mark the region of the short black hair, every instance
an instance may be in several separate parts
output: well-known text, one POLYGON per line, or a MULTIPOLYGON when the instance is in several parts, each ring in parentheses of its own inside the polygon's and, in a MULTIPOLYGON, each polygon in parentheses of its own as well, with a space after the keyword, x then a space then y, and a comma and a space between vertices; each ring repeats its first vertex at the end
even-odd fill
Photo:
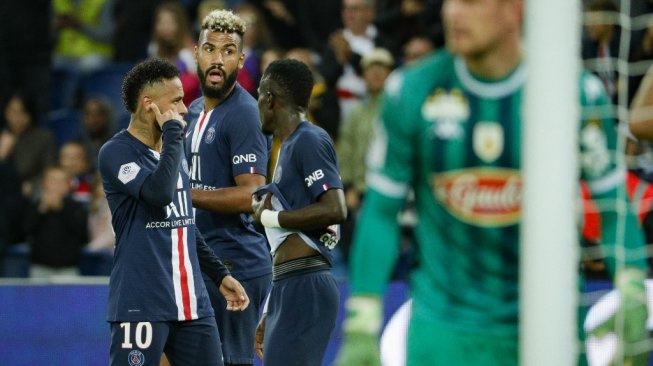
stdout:
POLYGON ((265 69, 265 74, 269 79, 274 81, 282 90, 287 99, 288 99, 298 106, 308 108, 309 100, 312 92, 314 81, 312 73, 306 64, 300 61, 292 59, 280 59, 273 62, 265 69))
POLYGON ((180 76, 179 71, 176 66, 169 62, 158 58, 152 58, 141 62, 129 71, 125 77, 122 84, 122 99, 127 110, 132 113, 135 113, 138 103, 138 99, 140 94, 146 85, 150 85, 157 82, 162 82, 163 80, 172 79, 180 76))

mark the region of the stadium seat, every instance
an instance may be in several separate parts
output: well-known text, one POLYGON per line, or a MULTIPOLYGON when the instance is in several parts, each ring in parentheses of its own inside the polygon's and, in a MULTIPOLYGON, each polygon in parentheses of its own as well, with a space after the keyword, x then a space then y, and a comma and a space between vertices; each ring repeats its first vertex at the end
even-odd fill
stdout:
POLYGON ((7 248, 3 262, 2 271, 2 277, 15 278, 25 278, 29 277, 30 259, 30 249, 29 245, 25 243, 11 245, 7 248))
POLYGON ((110 276, 113 258, 113 253, 102 251, 93 251, 83 250, 80 258, 79 267, 80 275, 85 276, 110 276))
POLYGON ((56 111, 62 109, 74 108, 77 101, 77 94, 79 90, 80 74, 78 70, 68 67, 57 67, 52 70, 52 79, 50 107, 49 111, 56 111))
POLYGON ((46 128, 53 132, 57 140, 57 143, 59 147, 79 135, 81 131, 81 112, 73 109, 60 109, 49 113, 46 122, 46 128))
POLYGON ((92 97, 103 97, 108 101, 110 106, 117 121, 122 122, 128 114, 124 107, 122 99, 122 82, 126 74, 135 65, 131 63, 115 63, 107 66, 88 75, 83 76, 81 80, 82 99, 86 100, 92 97))

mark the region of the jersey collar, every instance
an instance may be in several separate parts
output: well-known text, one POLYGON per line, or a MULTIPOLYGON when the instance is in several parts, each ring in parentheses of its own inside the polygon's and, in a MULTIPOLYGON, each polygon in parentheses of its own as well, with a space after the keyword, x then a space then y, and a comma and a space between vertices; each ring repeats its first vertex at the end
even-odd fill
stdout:
POLYGON ((456 56, 455 61, 455 71, 458 78, 466 89, 482 97, 491 98, 501 98, 511 94, 518 90, 525 83, 527 71, 525 63, 521 62, 515 70, 507 78, 500 81, 494 82, 481 81, 474 77, 470 72, 462 58, 456 56))

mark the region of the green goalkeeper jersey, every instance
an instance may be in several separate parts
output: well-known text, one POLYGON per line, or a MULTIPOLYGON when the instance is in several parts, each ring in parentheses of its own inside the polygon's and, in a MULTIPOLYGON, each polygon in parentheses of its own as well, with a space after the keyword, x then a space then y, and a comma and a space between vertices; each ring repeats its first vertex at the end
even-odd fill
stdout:
MULTIPOLYGON (((439 52, 414 67, 397 71, 386 82, 383 104, 375 139, 369 150, 367 183, 369 187, 360 223, 355 234, 351 276, 353 294, 381 294, 392 270, 397 253, 399 232, 396 218, 410 190, 414 191, 418 222, 415 231, 417 250, 417 267, 411 274, 411 295, 414 300, 414 309, 426 309, 430 318, 466 331, 509 336, 517 334, 519 303, 519 228, 522 185, 521 169, 522 98, 527 72, 523 62, 502 80, 484 80, 471 74, 463 60, 445 52, 439 52)), ((581 101, 584 113, 580 128, 580 175, 588 184, 595 198, 617 197, 617 188, 622 185, 625 176, 615 166, 616 134, 614 120, 610 118, 608 102, 599 79, 584 73, 580 79, 581 101)), ((604 239, 611 242, 617 215, 603 215, 604 239)))

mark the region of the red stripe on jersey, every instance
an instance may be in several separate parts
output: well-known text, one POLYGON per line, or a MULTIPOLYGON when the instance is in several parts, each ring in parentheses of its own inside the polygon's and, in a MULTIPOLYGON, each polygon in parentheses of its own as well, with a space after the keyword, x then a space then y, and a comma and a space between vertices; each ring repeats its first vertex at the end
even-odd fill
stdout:
POLYGON ((633 173, 632 172, 628 172, 626 184, 627 194, 631 201, 638 206, 638 219, 640 224, 642 223, 646 215, 651 209, 653 205, 653 186, 633 173))
POLYGON ((183 229, 181 226, 180 228, 177 228, 178 240, 177 247, 179 258, 180 284, 182 295, 183 309, 185 320, 191 320, 190 293, 188 283, 188 274, 185 266, 184 251, 184 245, 185 247, 183 229))
POLYGON ((204 113, 202 116, 202 117, 199 122, 199 126, 198 131, 201 131, 201 129, 203 125, 205 119, 208 113, 204 113))
POLYGON ((582 236, 586 239, 595 241, 600 240, 601 234, 601 218, 597 204, 592 198, 592 196, 589 187, 585 181, 581 181, 580 184, 582 201, 583 203, 583 213, 584 217, 582 230, 582 236))

